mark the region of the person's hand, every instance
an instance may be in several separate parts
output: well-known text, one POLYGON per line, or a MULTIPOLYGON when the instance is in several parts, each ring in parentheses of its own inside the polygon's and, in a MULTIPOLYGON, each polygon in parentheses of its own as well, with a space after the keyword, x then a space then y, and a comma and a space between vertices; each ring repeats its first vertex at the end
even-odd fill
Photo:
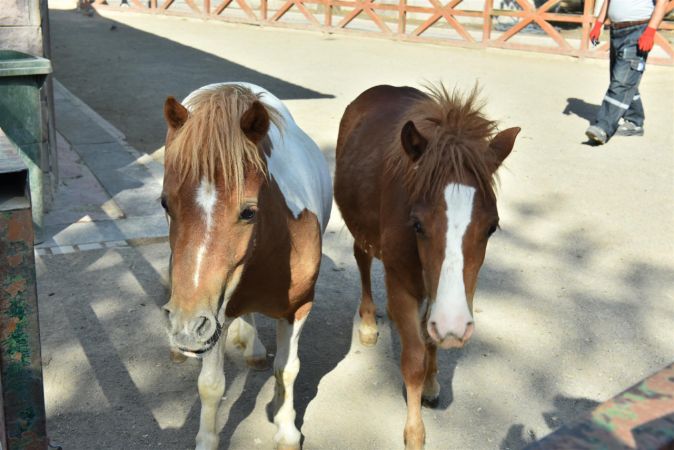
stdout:
POLYGON ((649 27, 647 27, 641 36, 638 41, 638 49, 644 52, 649 52, 653 48, 654 42, 654 38, 656 31, 656 29, 649 27))
POLYGON ((599 38, 601 34, 603 23, 599 21, 596 21, 590 33, 590 40, 593 45, 597 45, 599 42, 599 38))

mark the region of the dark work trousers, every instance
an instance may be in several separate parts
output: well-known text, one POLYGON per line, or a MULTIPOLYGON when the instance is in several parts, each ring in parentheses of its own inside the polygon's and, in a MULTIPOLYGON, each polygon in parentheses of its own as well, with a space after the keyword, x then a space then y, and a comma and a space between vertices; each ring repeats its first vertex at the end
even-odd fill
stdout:
POLYGON ((616 131, 621 117, 639 126, 643 126, 645 116, 638 88, 645 68, 647 54, 639 50, 637 46, 638 41, 648 24, 643 24, 619 29, 610 29, 610 84, 600 107, 595 124, 604 130, 610 138, 616 131))

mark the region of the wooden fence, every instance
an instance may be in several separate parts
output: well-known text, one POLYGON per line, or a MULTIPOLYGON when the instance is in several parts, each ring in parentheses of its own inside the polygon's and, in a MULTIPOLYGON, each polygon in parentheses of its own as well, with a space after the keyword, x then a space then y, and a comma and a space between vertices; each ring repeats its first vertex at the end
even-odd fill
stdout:
MULTIPOLYGON (((608 49, 608 31, 602 35, 603 43, 594 48, 589 41, 589 34, 594 18, 595 0, 533 0, 537 5, 529 0, 449 0, 446 4, 439 0, 187 0, 94 0, 94 8, 123 10, 153 14, 174 15, 261 25, 316 30, 332 33, 345 33, 384 37, 397 40, 426 42, 467 47, 491 47, 552 53, 582 57, 606 57, 608 49)), ((649 57, 649 62, 674 66, 674 22, 664 21, 655 39, 655 46, 649 57)), ((669 0, 668 13, 674 11, 674 0, 669 0)))

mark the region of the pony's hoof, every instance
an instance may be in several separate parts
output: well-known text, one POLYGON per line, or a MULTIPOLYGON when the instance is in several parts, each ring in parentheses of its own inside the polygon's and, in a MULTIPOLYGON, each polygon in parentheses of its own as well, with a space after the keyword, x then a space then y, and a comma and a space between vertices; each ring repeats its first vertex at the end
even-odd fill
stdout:
POLYGON ((422 406, 433 409, 438 407, 439 403, 439 398, 440 398, 439 394, 434 397, 428 397, 422 396, 422 400, 421 402, 422 406))
POLYGON ((186 361, 187 360, 187 356, 175 349, 171 349, 170 352, 170 360, 175 363, 182 363, 186 361))
POLYGON ((358 331, 360 341, 363 346, 370 347, 376 345, 378 338, 378 331, 375 330, 373 331, 370 330, 364 331, 360 329, 358 331))
POLYGON ((431 380, 426 380, 426 381, 422 395, 421 404, 426 407, 432 408, 436 408, 439 403, 440 391, 440 386, 434 376, 431 380))
POLYGON ((276 446, 276 450, 300 450, 301 448, 302 447, 298 444, 295 445, 291 444, 279 444, 276 446))
POLYGON ((263 371, 268 369, 269 365, 267 360, 265 356, 261 357, 247 357, 245 358, 247 366, 252 369, 258 371, 263 371))
POLYGON ((423 450, 425 446, 425 429, 422 424, 420 427, 412 427, 406 428, 404 434, 405 450, 423 450))

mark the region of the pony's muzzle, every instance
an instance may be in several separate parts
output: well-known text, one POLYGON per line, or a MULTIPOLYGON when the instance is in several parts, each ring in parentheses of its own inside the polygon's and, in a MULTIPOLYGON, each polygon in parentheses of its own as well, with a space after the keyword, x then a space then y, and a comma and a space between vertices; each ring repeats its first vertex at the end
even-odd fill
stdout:
POLYGON ((168 326, 171 345, 177 347, 183 352, 200 353, 208 350, 216 343, 219 330, 218 322, 213 314, 208 311, 201 311, 195 314, 185 314, 178 311, 174 311, 170 306, 165 305, 164 310, 168 312, 168 326))
POLYGON ((433 320, 429 320, 427 327, 428 334, 438 347, 445 349, 452 348, 461 348, 470 338, 474 331, 474 324, 472 320, 467 322, 462 326, 458 325, 451 328, 447 328, 433 320))

